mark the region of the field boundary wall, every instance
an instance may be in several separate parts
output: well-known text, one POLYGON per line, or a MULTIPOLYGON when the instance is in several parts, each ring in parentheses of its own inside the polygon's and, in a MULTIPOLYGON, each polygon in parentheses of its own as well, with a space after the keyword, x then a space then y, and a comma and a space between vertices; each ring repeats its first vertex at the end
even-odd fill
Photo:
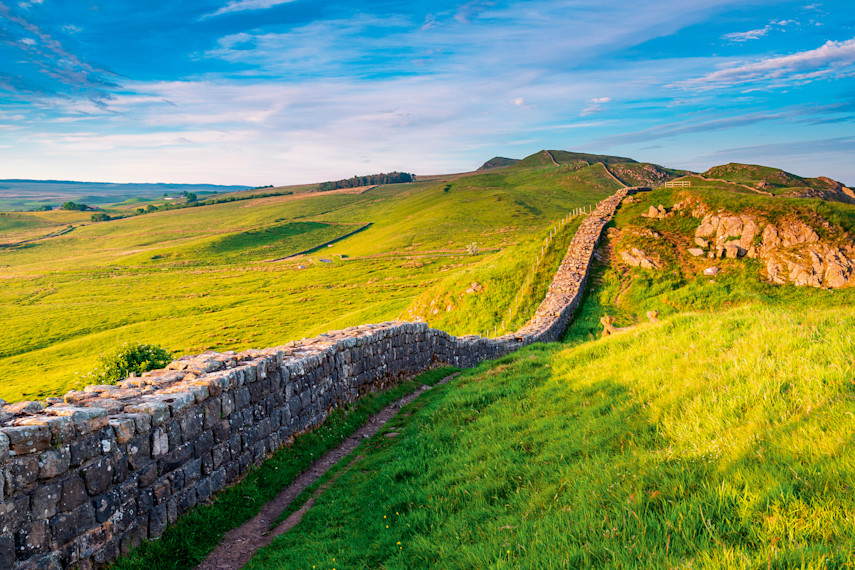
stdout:
POLYGON ((395 322, 358 326, 267 349, 203 354, 179 358, 166 368, 121 381, 116 386, 90 386, 67 394, 61 403, 21 402, 5 407, 0 417, 0 569, 92 568, 105 566, 144 540, 157 538, 184 513, 234 482, 299 433, 318 427, 336 407, 438 365, 470 367, 533 343, 559 340, 581 299, 597 241, 623 199, 641 188, 625 188, 599 203, 579 227, 541 305, 523 329, 500 337, 454 336, 421 323, 395 322))

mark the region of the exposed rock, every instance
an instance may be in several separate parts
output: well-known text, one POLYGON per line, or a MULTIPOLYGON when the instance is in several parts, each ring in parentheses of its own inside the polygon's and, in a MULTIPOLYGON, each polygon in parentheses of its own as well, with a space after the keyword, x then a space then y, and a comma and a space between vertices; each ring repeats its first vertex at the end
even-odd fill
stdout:
POLYGON ((708 240, 696 236, 694 239, 694 243, 699 247, 705 249, 709 247, 709 243, 708 240))
POLYGON ((637 248, 633 247, 629 252, 625 251, 621 251, 621 256, 624 262, 631 266, 641 267, 647 269, 658 269, 661 265, 659 262, 651 258, 643 251, 637 248))
POLYGON ((468 289, 466 289, 465 293, 469 294, 478 293, 482 291, 483 290, 483 286, 476 282, 473 282, 468 289))
POLYGON ((736 259, 744 256, 746 252, 738 243, 734 242, 728 242, 723 246, 726 257, 730 259, 736 259))
POLYGON ((706 276, 713 276, 717 275, 720 271, 720 268, 713 266, 704 269, 703 274, 706 276))
POLYGON ((703 256, 705 252, 703 249, 697 248, 689 248, 688 251, 691 255, 696 257, 703 256))
MULTIPOLYGON (((711 241, 709 258, 723 258, 736 259, 744 257, 759 258, 766 266, 766 276, 770 282, 778 284, 791 283, 798 286, 805 286, 838 288, 855 283, 855 248, 851 245, 838 246, 831 243, 823 243, 817 231, 802 220, 788 219, 776 224, 769 223, 754 216, 745 214, 738 216, 721 211, 716 213, 705 213, 695 233, 695 243, 699 245, 711 241)), ((683 210, 693 206, 693 212, 702 211, 702 207, 687 201, 679 205, 683 210)), ((851 243, 855 242, 850 236, 844 235, 840 241, 851 243)), ((835 229, 825 221, 822 227, 833 233, 835 229)))
POLYGON ((659 213, 658 209, 655 207, 651 205, 646 213, 642 213, 642 217, 652 218, 654 219, 658 217, 659 213))

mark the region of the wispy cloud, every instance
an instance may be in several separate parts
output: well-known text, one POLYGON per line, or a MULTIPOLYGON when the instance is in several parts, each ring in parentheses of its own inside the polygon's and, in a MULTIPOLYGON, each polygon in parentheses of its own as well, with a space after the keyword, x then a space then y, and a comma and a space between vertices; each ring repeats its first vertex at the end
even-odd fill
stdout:
POLYGON ((765 58, 755 62, 741 64, 716 71, 702 77, 681 82, 676 84, 687 89, 706 90, 760 82, 802 82, 825 78, 841 77, 852 73, 855 69, 855 38, 844 42, 829 41, 819 48, 785 56, 765 58))
POLYGON ((599 97, 595 98, 592 98, 588 100, 589 105, 581 112, 581 116, 586 116, 600 112, 603 110, 602 105, 611 101, 611 97, 599 97))
POLYGON ((117 87, 115 75, 84 60, 68 49, 59 41, 30 21, 28 16, 16 13, 0 0, 0 21, 5 20, 0 39, 0 43, 15 49, 19 58, 16 63, 26 65, 30 74, 34 71, 40 74, 43 81, 24 80, 19 73, 17 81, 0 83, 0 87, 18 97, 29 100, 46 96, 66 95, 83 96, 98 104, 102 104, 111 98, 110 90, 117 87))
POLYGON ((230 0, 227 4, 214 12, 203 16, 203 18, 208 18, 222 15, 224 14, 255 10, 268 9, 276 6, 293 2, 294 0, 230 0))
POLYGON ((751 40, 755 40, 765 36, 774 30, 783 30, 794 25, 798 25, 797 21, 790 19, 783 19, 781 20, 773 20, 762 28, 755 29, 743 32, 735 32, 724 34, 721 38, 731 42, 740 43, 751 40))
POLYGON ((725 34, 722 38, 734 42, 744 42, 750 40, 758 39, 766 35, 771 30, 771 26, 767 25, 762 28, 751 30, 744 32, 734 32, 725 34))

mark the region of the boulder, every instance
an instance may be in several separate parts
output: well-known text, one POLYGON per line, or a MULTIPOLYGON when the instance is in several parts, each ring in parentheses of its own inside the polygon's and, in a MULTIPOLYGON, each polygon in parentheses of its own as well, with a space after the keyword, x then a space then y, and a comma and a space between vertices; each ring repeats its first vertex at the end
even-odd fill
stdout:
POLYGON ((657 218, 659 214, 659 212, 657 208, 651 205, 646 213, 642 213, 642 217, 653 218, 657 218))
POLYGON ((703 274, 706 276, 713 276, 717 275, 720 271, 720 268, 713 266, 704 269, 703 274))
POLYGON ((725 255, 728 259, 736 259, 744 256, 747 251, 735 242, 727 242, 723 247, 725 255))
POLYGON ((641 267, 647 269, 659 269, 659 263, 647 255, 643 250, 633 247, 629 252, 625 251, 621 251, 621 256, 624 262, 631 266, 641 267))
POLYGON ((688 248, 688 253, 695 257, 703 256, 704 254, 705 253, 703 249, 697 248, 688 248))
POLYGON ((694 243, 699 247, 705 249, 709 247, 709 241, 700 237, 696 236, 694 239, 694 243))

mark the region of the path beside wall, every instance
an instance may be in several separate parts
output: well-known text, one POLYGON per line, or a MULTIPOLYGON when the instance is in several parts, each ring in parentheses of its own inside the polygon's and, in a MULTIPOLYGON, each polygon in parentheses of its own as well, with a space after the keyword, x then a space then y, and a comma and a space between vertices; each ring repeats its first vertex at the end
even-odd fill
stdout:
POLYGON ((159 537, 179 516, 233 482, 297 434, 320 425, 335 407, 439 364, 470 367, 532 343, 558 341, 580 301, 596 243, 624 197, 641 189, 626 187, 600 203, 578 229, 546 296, 530 322, 518 332, 492 339, 475 336, 456 337, 419 323, 392 322, 354 327, 273 348, 182 357, 165 368, 119 382, 117 386, 92 386, 66 394, 63 404, 17 403, 0 421, 0 568, 33 569, 104 566, 145 539, 159 537))

